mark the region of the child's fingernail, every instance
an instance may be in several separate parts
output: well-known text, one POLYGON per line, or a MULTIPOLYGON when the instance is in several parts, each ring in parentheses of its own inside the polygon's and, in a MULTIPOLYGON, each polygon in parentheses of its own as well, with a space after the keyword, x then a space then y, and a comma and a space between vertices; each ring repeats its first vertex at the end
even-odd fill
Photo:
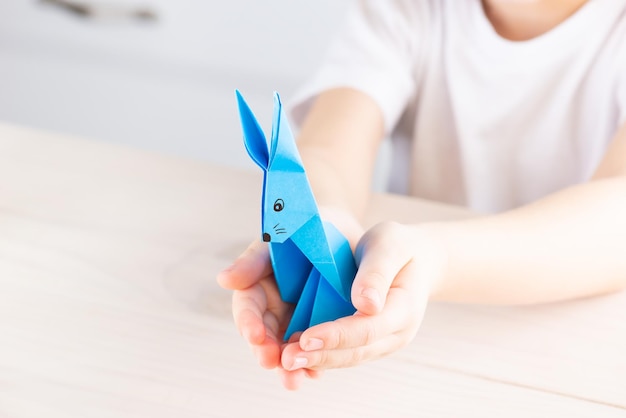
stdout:
POLYGON ((296 357, 294 360, 294 361, 290 370, 294 370, 299 369, 306 367, 308 360, 306 357, 296 357))
POLYGON ((320 339, 314 338, 310 338, 303 347, 304 351, 311 351, 318 350, 323 348, 324 342, 320 339))
POLYGON ((218 280, 221 278, 223 278, 229 274, 235 267, 235 264, 231 264, 231 265, 227 267, 222 270, 217 274, 218 280))
POLYGON ((361 292, 361 296, 362 296, 370 300, 377 308, 381 308, 382 306, 381 298, 379 293, 376 289, 372 288, 366 288, 361 292))
POLYGON ((235 267, 235 264, 232 264, 221 271, 217 273, 216 279, 217 281, 220 285, 228 287, 229 285, 230 278, 230 274, 235 267))

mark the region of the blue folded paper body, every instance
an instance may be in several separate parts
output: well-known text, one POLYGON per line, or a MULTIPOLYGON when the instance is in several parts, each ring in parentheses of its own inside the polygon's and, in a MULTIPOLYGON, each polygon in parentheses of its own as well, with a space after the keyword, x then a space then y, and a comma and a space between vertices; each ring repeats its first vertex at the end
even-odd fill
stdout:
POLYGON ((314 325, 353 314, 355 310, 350 299, 351 288, 356 272, 356 266, 348 241, 332 224, 322 221, 293 137, 277 93, 274 94, 274 111, 271 140, 269 144, 258 122, 238 90, 236 93, 246 149, 251 158, 264 172, 262 207, 262 240, 269 243, 270 254, 275 277, 282 299, 287 302, 297 304, 284 336, 285 341, 295 332, 302 331, 314 325))

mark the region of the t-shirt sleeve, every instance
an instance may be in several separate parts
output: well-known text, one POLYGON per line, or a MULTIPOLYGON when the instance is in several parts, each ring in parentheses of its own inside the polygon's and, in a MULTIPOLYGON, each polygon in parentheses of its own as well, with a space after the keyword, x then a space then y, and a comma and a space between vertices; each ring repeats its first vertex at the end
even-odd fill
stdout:
POLYGON ((415 76, 413 72, 416 58, 419 54, 419 30, 424 16, 420 16, 419 4, 425 2, 407 1, 360 0, 354 4, 339 35, 333 42, 321 67, 310 81, 301 88, 292 101, 292 116, 297 125, 301 124, 314 99, 319 93, 333 88, 344 87, 354 88, 370 96, 379 106, 383 114, 386 134, 390 132, 396 124, 415 89, 415 76))

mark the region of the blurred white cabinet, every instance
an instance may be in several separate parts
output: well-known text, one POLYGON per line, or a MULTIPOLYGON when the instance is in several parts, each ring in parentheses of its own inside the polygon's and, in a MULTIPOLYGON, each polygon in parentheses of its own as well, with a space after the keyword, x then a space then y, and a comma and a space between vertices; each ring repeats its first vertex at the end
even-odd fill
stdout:
POLYGON ((84 4, 132 8, 138 5, 153 10, 157 18, 152 22, 133 19, 90 19, 81 17, 43 1, 4 0, 0 4, 0 120, 111 141, 238 166, 250 165, 241 144, 233 91, 237 87, 244 92, 265 123, 270 121, 273 89, 288 97, 302 81, 314 71, 342 20, 349 1, 320 0, 313 2, 278 0, 232 0, 226 1, 204 0, 117 0, 83 0, 84 4))

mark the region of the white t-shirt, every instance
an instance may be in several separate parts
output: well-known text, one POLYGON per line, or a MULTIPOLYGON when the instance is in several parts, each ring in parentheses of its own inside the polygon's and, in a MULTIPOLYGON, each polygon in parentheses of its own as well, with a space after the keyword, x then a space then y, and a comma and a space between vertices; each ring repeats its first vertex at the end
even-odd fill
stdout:
POLYGON ((508 41, 497 34, 486 17, 480 0, 372 0, 358 2, 316 76, 296 96, 293 115, 297 122, 302 120, 314 96, 324 90, 336 87, 353 87, 371 96, 379 105, 383 113, 387 132, 392 137, 393 149, 391 191, 467 206, 480 211, 497 212, 525 204, 562 188, 588 180, 601 160, 618 127, 626 121, 626 0, 591 0, 559 26, 532 40, 520 42, 508 41))

